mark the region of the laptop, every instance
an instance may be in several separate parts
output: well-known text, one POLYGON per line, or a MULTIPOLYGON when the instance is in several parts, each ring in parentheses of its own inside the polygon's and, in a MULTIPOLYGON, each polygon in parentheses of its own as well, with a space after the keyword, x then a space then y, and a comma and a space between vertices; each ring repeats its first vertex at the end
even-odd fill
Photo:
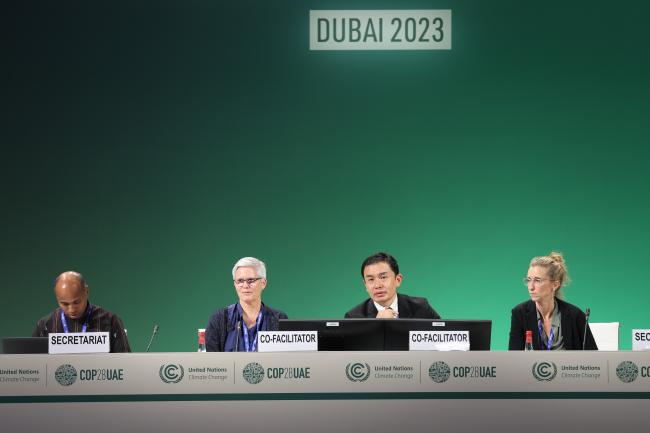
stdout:
POLYGON ((48 341, 47 337, 5 337, 2 341, 3 354, 37 354, 48 353, 48 341))

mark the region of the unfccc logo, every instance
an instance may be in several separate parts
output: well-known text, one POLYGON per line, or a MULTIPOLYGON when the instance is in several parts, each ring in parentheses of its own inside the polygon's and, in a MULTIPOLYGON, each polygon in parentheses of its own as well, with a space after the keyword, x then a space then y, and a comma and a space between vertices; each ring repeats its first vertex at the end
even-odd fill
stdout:
POLYGON ((557 368, 555 363, 543 362, 536 362, 532 368, 532 373, 535 378, 539 381, 549 381, 553 380, 556 376, 557 372, 557 368))
POLYGON ((370 374, 370 368, 369 364, 365 363, 349 363, 346 367, 346 375, 349 380, 353 382, 361 382, 365 381, 369 378, 370 374))
POLYGON ((181 381, 184 375, 184 368, 179 364, 164 364, 160 367, 159 374, 162 381, 166 383, 177 383, 181 381))

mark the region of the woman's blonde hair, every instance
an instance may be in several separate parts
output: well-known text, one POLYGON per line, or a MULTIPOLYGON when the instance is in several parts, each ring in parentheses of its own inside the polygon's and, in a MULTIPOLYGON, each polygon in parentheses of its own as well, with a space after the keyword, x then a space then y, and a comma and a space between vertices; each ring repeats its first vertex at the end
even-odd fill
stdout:
POLYGON ((570 282, 567 267, 562 253, 553 251, 546 256, 542 256, 534 257, 531 261, 529 267, 539 266, 547 269, 549 278, 554 281, 560 281, 560 286, 556 292, 556 296, 561 299, 565 296, 562 291, 563 287, 570 282))

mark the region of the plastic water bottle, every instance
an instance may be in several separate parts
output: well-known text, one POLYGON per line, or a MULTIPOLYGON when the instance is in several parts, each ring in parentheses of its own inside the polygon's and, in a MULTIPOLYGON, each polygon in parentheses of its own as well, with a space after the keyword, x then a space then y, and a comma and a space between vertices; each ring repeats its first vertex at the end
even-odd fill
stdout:
POLYGON ((196 352, 206 352, 205 337, 205 329, 198 329, 198 351, 196 352))
POLYGON ((533 351, 532 332, 533 331, 527 330, 525 334, 525 346, 524 350, 527 351, 533 351))

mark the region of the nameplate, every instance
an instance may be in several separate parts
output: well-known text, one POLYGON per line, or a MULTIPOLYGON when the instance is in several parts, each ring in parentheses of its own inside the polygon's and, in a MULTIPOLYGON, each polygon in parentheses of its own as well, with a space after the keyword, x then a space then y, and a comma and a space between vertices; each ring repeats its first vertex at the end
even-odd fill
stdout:
POLYGON ((87 332, 83 333, 50 333, 48 337, 48 352, 52 354, 96 353, 106 353, 110 352, 110 345, 109 332, 87 332))
POLYGON ((632 350, 637 351, 650 350, 650 329, 632 329, 632 350))
POLYGON ((409 350, 414 351, 467 351, 470 349, 469 338, 469 331, 409 331, 409 350))
POLYGON ((318 351, 318 331, 259 331, 258 338, 258 352, 277 352, 300 351, 318 351))

